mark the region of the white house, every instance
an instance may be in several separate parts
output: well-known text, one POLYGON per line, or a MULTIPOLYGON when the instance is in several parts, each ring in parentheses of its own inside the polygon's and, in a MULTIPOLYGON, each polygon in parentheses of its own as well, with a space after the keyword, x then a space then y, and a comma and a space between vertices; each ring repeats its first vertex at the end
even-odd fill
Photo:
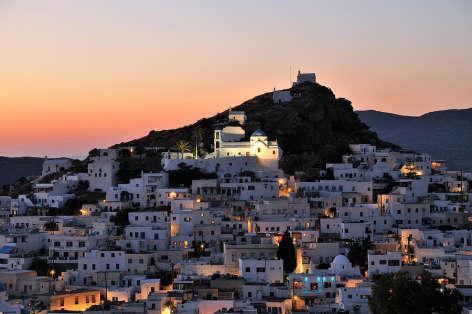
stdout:
POLYGON ((403 255, 402 252, 395 252, 389 251, 385 252, 381 252, 370 250, 368 253, 368 275, 371 279, 374 275, 388 273, 394 273, 399 272, 402 264, 402 259, 403 255))
POLYGON ((99 149, 96 155, 90 157, 90 162, 87 167, 88 167, 88 171, 89 191, 106 191, 112 186, 116 185, 116 174, 119 169, 119 162, 117 161, 118 155, 118 150, 114 149, 99 149))
POLYGON ((279 259, 250 259, 239 259, 239 272, 240 276, 250 282, 278 283, 283 283, 283 260, 279 259))
POLYGON ((291 101, 293 99, 293 95, 292 97, 290 90, 275 90, 275 87, 272 95, 274 104, 275 103, 283 103, 291 101))
POLYGON ((297 79, 295 83, 294 81, 294 85, 295 85, 308 82, 311 83, 316 83, 316 74, 314 73, 303 73, 299 70, 297 75, 297 79))
POLYGON ((336 256, 331 264, 330 271, 334 273, 336 276, 353 277, 359 277, 361 276, 360 271, 358 266, 354 267, 345 255, 339 255, 337 256, 336 256))
MULTIPOLYGON (((125 256, 125 251, 118 251, 90 250, 92 251, 86 252, 84 256, 78 258, 77 277, 76 279, 79 284, 88 285, 99 282, 97 275, 101 273, 106 273, 108 278, 106 278, 107 282, 113 286, 119 285, 119 280, 115 280, 116 274, 126 271, 125 256)), ((116 291, 116 296, 120 295, 120 299, 127 293, 122 291, 116 291)))
POLYGON ((136 295, 136 300, 147 300, 149 295, 156 292, 160 290, 160 279, 145 279, 140 281, 140 290, 136 295))
POLYGON ((343 310, 355 313, 369 313, 369 309, 368 300, 371 295, 372 291, 370 283, 359 283, 354 286, 349 286, 338 289, 339 308, 343 310))
POLYGON ((44 176, 66 170, 71 167, 72 163, 70 159, 66 158, 54 158, 50 159, 46 157, 43 163, 41 176, 45 177, 44 176))

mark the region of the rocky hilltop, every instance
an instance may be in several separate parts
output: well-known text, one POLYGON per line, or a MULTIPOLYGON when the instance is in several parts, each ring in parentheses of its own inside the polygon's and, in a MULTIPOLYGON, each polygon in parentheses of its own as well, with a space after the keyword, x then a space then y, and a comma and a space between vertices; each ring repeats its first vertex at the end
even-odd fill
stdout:
MULTIPOLYGON (((349 151, 348 144, 353 143, 368 143, 381 147, 400 148, 396 145, 380 140, 359 118, 353 109, 350 101, 344 98, 337 98, 330 88, 314 83, 303 83, 286 90, 291 93, 292 99, 286 102, 274 103, 272 91, 253 98, 231 109, 244 111, 247 115, 246 134, 250 135, 253 131, 260 129, 264 130, 270 138, 277 139, 284 153, 281 165, 288 174, 299 170, 313 174, 328 161, 340 161, 342 155, 349 151)), ((147 136, 127 142, 121 143, 114 146, 159 147, 163 149, 173 149, 178 141, 183 140, 193 144, 196 132, 201 134, 203 150, 212 151, 213 131, 227 120, 228 110, 208 118, 204 118, 190 125, 175 129, 158 131, 151 131, 147 136)))

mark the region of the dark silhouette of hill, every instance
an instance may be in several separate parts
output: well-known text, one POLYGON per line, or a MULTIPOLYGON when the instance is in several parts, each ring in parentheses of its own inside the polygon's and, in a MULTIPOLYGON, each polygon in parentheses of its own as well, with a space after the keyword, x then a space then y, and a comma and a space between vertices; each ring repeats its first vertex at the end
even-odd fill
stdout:
POLYGON ((361 120, 375 131, 381 139, 397 144, 403 147, 431 154, 434 159, 443 159, 447 161, 450 169, 472 169, 472 128, 472 108, 467 109, 455 109, 431 112, 420 116, 405 116, 372 110, 357 112, 361 120))
MULTIPOLYGON (((333 92, 328 88, 319 84, 305 83, 293 87, 289 90, 294 97, 292 101, 284 103, 273 103, 271 92, 257 96, 232 109, 245 111, 247 118, 246 131, 247 135, 260 128, 266 132, 271 139, 276 138, 283 150, 284 154, 281 165, 284 170, 289 173, 299 170, 315 175, 317 169, 324 166, 326 161, 340 161, 342 155, 349 151, 348 144, 353 143, 369 143, 382 147, 390 147, 396 149, 400 147, 381 140, 362 122, 354 111, 349 100, 342 98, 336 98, 333 92)), ((212 152, 213 130, 227 122, 228 110, 208 118, 204 118, 193 124, 172 130, 152 131, 144 137, 114 146, 159 147, 163 149, 175 149, 176 141, 183 140, 194 143, 195 133, 199 130, 202 135, 203 149, 212 152)))

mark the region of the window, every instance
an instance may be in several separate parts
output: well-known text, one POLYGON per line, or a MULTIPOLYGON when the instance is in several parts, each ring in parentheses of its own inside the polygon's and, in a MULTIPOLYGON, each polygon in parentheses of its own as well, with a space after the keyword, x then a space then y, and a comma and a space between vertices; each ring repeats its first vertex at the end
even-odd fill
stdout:
POLYGON ((388 260, 388 266, 398 266, 400 265, 399 260, 388 260))
POLYGON ((250 269, 250 267, 246 267, 245 270, 246 273, 251 272, 250 269))
POLYGON ((265 272, 265 268, 263 267, 257 267, 256 272, 259 272, 257 273, 261 272, 265 272))
POLYGON ((74 302, 75 304, 79 304, 79 297, 77 296, 75 296, 74 302))

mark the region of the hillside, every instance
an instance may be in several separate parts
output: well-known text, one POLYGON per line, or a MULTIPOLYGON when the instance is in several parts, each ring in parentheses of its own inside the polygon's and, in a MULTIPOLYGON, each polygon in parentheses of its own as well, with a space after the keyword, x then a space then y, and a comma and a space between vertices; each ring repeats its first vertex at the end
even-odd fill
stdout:
POLYGON ((6 157, 0 156, 0 186, 7 184, 12 184, 21 177, 36 176, 41 175, 42 165, 44 158, 32 157, 6 157))
POLYGON ((468 109, 456 110, 448 110, 432 112, 417 117, 411 116, 404 116, 371 110, 357 112, 361 120, 375 131, 381 139, 394 143, 406 148, 429 153, 435 159, 442 159, 447 160, 450 169, 472 169, 472 146, 468 143, 472 143, 472 108, 468 109))
MULTIPOLYGON (((296 95, 290 103, 274 104, 272 100, 272 93, 266 93, 255 97, 232 109, 245 111, 248 119, 246 129, 246 134, 250 134, 259 128, 265 131, 270 138, 277 138, 284 152, 282 167, 288 174, 300 169, 315 176, 316 169, 322 167, 326 161, 340 161, 342 154, 349 152, 348 143, 369 143, 382 147, 399 148, 381 140, 362 123, 354 111, 349 100, 342 98, 336 98, 334 94, 329 88, 314 83, 306 83, 290 88, 291 95, 296 95)), ((131 145, 141 147, 157 146, 166 149, 173 149, 177 140, 184 140, 193 143, 196 130, 200 130, 205 151, 212 151, 213 130, 227 119, 228 110, 209 118, 202 119, 191 125, 171 130, 151 131, 146 137, 115 145, 114 147, 131 145)))

